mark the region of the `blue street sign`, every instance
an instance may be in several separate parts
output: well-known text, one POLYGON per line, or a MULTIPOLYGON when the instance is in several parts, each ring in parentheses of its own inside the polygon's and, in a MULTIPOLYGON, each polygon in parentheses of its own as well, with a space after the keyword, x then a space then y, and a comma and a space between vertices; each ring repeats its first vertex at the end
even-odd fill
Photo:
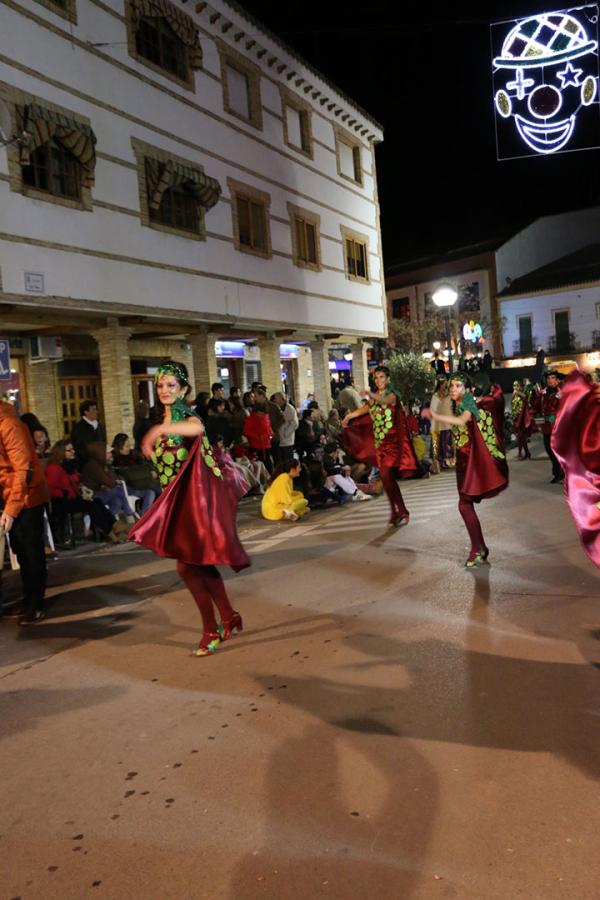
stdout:
POLYGON ((11 371, 10 360, 9 343, 8 339, 0 338, 0 381, 7 381, 11 380, 11 371))

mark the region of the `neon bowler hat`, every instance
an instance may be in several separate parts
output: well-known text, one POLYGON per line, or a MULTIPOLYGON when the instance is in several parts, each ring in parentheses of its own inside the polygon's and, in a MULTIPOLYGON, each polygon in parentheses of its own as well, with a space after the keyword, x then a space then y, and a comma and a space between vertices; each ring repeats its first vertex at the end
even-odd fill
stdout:
POLYGON ((536 67, 556 64, 564 60, 572 59, 596 50, 597 42, 589 39, 583 27, 579 21, 566 13, 557 12, 538 15, 520 21, 510 31, 503 44, 501 55, 494 59, 494 66, 504 68, 536 67))

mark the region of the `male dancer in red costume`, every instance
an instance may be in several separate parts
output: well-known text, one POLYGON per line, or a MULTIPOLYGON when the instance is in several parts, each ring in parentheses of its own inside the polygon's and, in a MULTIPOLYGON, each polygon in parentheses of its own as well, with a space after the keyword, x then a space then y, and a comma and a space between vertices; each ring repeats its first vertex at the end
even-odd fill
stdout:
POLYGON ((554 371, 549 371, 546 376, 546 386, 534 396, 533 401, 535 411, 543 415, 544 421, 542 428, 544 446, 551 461, 553 476, 550 483, 559 483, 563 481, 564 475, 559 462, 552 449, 551 439, 561 399, 560 385, 558 373, 554 371))

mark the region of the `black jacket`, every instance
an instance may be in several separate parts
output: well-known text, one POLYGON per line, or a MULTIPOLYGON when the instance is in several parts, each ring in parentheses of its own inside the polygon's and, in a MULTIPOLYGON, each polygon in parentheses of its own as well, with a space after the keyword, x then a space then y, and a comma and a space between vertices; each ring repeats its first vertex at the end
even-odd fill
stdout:
POLYGON ((78 460, 83 465, 87 460, 87 455, 86 448, 88 444, 97 441, 106 442, 106 433, 103 425, 99 423, 96 429, 82 418, 73 427, 70 439, 75 449, 78 460))

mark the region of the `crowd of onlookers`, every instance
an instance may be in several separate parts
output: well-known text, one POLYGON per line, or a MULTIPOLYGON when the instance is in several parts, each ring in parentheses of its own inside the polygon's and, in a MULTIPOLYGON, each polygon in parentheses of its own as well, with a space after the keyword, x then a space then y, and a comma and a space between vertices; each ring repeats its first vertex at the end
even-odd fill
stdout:
POLYGON ((36 453, 46 480, 49 495, 48 518, 54 541, 57 545, 73 543, 75 519, 81 518, 83 537, 93 536, 119 542, 138 515, 148 509, 160 491, 160 486, 152 466, 134 446, 135 440, 124 433, 116 434, 111 445, 107 444, 105 429, 99 420, 97 402, 88 399, 80 405, 80 420, 74 424, 70 436, 51 444, 47 430, 34 414, 28 413, 21 417, 31 432, 36 453))
MULTIPOLYGON (((226 454, 247 484, 247 494, 263 497, 269 485, 282 476, 291 481, 309 507, 369 499, 376 490, 376 476, 368 467, 347 457, 340 440, 343 415, 364 403, 350 378, 337 385, 335 405, 326 415, 311 393, 297 410, 282 390, 269 394, 266 386, 256 381, 246 393, 233 386, 226 398, 223 384, 213 383, 210 393, 200 392, 192 403, 195 413, 202 419, 208 440, 219 453, 226 454)), ((143 400, 137 404, 131 434, 119 433, 109 443, 95 400, 86 400, 80 404, 80 419, 73 426, 69 436, 52 444, 45 426, 32 412, 20 417, 31 433, 35 451, 45 477, 50 499, 46 513, 55 546, 74 545, 76 531, 80 538, 104 539, 115 542, 123 541, 130 525, 150 507, 162 488, 151 463, 140 452, 142 440, 153 423, 153 412, 143 400)), ((270 507, 273 491, 262 505, 263 516, 270 519, 283 518, 270 507)))

